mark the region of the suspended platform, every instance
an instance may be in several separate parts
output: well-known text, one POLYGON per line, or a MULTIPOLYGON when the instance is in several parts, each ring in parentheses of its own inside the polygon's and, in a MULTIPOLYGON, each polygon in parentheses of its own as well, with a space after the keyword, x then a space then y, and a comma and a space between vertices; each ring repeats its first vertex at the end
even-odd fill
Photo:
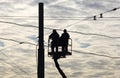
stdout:
POLYGON ((62 46, 59 45, 58 48, 58 52, 51 52, 51 42, 52 41, 48 40, 48 57, 57 58, 66 58, 66 56, 68 56, 72 55, 72 39, 70 37, 68 47, 68 52, 62 52, 62 46))
POLYGON ((54 57, 64 58, 69 55, 73 55, 71 54, 73 53, 69 52, 64 53, 59 51, 60 52, 53 52, 55 53, 51 52, 48 52, 48 56, 51 57, 56 56, 54 57))

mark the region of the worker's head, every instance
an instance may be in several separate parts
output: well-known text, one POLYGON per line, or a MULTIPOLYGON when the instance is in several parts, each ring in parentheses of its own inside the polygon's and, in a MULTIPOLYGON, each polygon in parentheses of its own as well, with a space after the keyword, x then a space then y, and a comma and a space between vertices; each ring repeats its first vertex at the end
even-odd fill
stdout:
POLYGON ((65 34, 67 31, 66 29, 63 30, 65 34))
POLYGON ((57 30, 53 29, 53 33, 56 33, 56 31, 57 30))

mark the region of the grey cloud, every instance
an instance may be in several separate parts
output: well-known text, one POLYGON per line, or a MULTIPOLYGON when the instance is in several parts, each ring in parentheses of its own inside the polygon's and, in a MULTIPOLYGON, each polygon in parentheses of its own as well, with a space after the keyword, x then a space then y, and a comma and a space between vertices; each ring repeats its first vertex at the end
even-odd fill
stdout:
POLYGON ((1 42, 0 40, 0 47, 4 47, 5 46, 4 42, 1 42))
MULTIPOLYGON (((14 3, 10 2, 0 2, 0 7, 1 9, 0 14, 3 15, 9 15, 10 13, 14 13, 20 10, 24 11, 23 10, 25 9, 25 7, 21 8, 15 6, 18 4, 25 4, 25 3, 20 2, 22 3, 16 2, 18 3, 12 2, 14 3)), ((26 5, 27 5, 28 4, 26 4, 26 5)), ((23 5, 21 5, 21 6, 22 6, 23 5)))
POLYGON ((55 2, 57 0, 45 0, 43 1, 45 4, 49 4, 55 2))
POLYGON ((83 3, 84 7, 86 8, 97 9, 101 9, 102 10, 106 8, 106 7, 107 6, 103 5, 103 1, 99 1, 93 0, 95 1, 88 0, 84 0, 83 3))
POLYGON ((98 61, 91 61, 87 62, 88 65, 94 69, 102 69, 100 70, 104 69, 102 70, 106 69, 106 65, 110 64, 109 63, 109 61, 100 60, 98 61))
POLYGON ((8 11, 11 12, 13 8, 12 4, 7 2, 0 2, 0 7, 2 12, 8 11))
POLYGON ((29 4, 32 5, 36 5, 41 2, 43 2, 45 5, 46 6, 50 5, 49 4, 54 2, 55 1, 57 0, 34 0, 29 4))
POLYGON ((52 14, 62 16, 66 16, 73 15, 76 11, 77 13, 77 10, 73 8, 68 7, 60 5, 52 5, 48 6, 51 7, 47 9, 49 12, 49 14, 52 14), (50 10, 48 10, 48 9, 49 9, 50 10))
MULTIPOLYGON (((0 66, 0 75, 5 75, 7 73, 5 71, 9 70, 3 66, 0 66)), ((2 77, 1 76, 1 78, 2 78, 2 77)))
POLYGON ((93 1, 89 0, 83 0, 83 4, 85 7, 86 8, 97 10, 108 10, 112 8, 113 8, 117 7, 115 6, 120 7, 116 5, 120 4, 119 3, 119 1, 117 0, 112 0, 106 1, 108 0, 101 0, 103 1, 99 0, 100 1, 96 0, 91 0, 93 1))
POLYGON ((72 77, 76 77, 80 76, 84 74, 84 72, 74 72, 72 75, 72 77))
MULTIPOLYGON (((108 27, 112 28, 110 27, 120 29, 120 24, 114 24, 106 26, 108 27)), ((118 18, 118 20, 119 20, 119 19, 118 18)))
POLYGON ((80 47, 82 48, 86 48, 92 45, 89 43, 80 43, 80 47))
POLYGON ((83 1, 84 0, 74 0, 74 3, 78 5, 82 5, 83 1))
POLYGON ((37 36, 36 35, 33 35, 26 37, 34 41, 35 42, 37 42, 37 36))
POLYGON ((92 75, 88 75, 88 78, 102 78, 103 76, 108 77, 106 76, 114 75, 114 73, 113 72, 103 71, 104 72, 99 72, 92 75))

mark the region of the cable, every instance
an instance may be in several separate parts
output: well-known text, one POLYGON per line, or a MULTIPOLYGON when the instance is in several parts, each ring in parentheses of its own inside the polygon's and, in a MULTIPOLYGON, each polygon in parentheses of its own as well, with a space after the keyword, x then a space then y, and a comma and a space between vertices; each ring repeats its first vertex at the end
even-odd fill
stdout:
POLYGON ((115 10, 120 9, 120 7, 116 7, 118 8, 114 8, 112 9, 99 14, 89 17, 86 18, 81 21, 76 22, 68 25, 64 27, 70 27, 71 26, 79 23, 85 21, 94 17, 95 17, 94 20, 96 17, 97 16, 101 14, 103 14, 113 11, 117 11, 115 10))
MULTIPOLYGON (((16 42, 20 44, 24 44, 23 43, 37 46, 36 44, 29 42, 22 42, 12 39, 0 38, 0 39, 10 41, 16 42)), ((23 72, 23 73, 28 74, 27 72, 17 66, 15 63, 11 65, 11 63, 5 62, 10 65, 14 68, 17 68, 23 72)), ((21 26, 25 26, 27 25, 23 25, 11 22, 0 21, 0 22, 5 23, 13 24, 21 26)), ((16 45, 11 45, 13 46, 10 46, 0 50, 1 51, 14 46, 16 45)), ((36 26, 28 25, 26 26, 29 27, 34 27, 36 26)), ((9 57, 5 54, 3 52, 3 56, 4 54, 8 59, 9 57)), ((17 43, 17 45, 18 45, 18 44, 17 43)))
MULTIPOLYGON (((86 33, 75 31, 68 31, 68 32, 80 34, 85 35, 91 35, 95 36, 93 35, 97 36, 101 36, 114 39, 120 39, 120 37, 114 37, 106 35, 100 34, 90 33, 86 33)), ((53 28, 51 28, 45 27, 45 29, 53 30, 53 28)), ((55 30, 64 31, 61 29, 57 29, 55 30)))
MULTIPOLYGON (((44 19, 44 20, 62 20, 63 22, 64 20, 82 20, 83 21, 83 19, 80 19, 80 18, 71 18, 71 19, 70 18, 57 18, 57 19, 54 19, 54 18, 48 18, 48 19, 44 19)), ((112 19, 116 19, 116 20, 120 19, 120 17, 103 17, 106 18, 106 19, 104 19, 104 21, 108 21, 107 19, 112 18, 112 19), (116 19, 117 18, 117 19, 116 19)), ((89 21, 92 21, 92 20, 89 20, 89 21)), ((100 22, 101 20, 99 20, 100 22)), ((93 21, 95 21, 93 20, 93 21)), ((110 21, 110 20, 109 21, 110 21)), ((112 20, 113 21, 113 20, 112 20)))
MULTIPOLYGON (((99 34, 90 33, 86 33, 74 31, 69 31, 69 32, 82 34, 85 35, 92 35, 101 36, 109 38, 120 38, 120 37, 113 37, 105 35, 99 34)), ((27 27, 32 27, 39 28, 37 26, 29 25, 25 25, 19 24, 12 22, 8 22, 2 21, 2 23, 14 24, 17 25, 27 27)), ((46 28, 44 29, 48 29, 53 30, 53 28, 44 27, 46 28)), ((55 29, 58 30, 63 31, 60 29, 55 29)), ((30 44, 27 42, 26 42, 26 43, 30 44)), ((0 22, 1 22, 1 21, 0 20, 0 22)), ((14 41, 14 40, 13 39, 13 41, 14 41)))
MULTIPOLYGON (((4 61, 4 63, 8 64, 14 68, 16 68, 25 73, 28 74, 27 72, 18 67, 15 63, 11 65, 11 63, 4 61)), ((11 46, 7 47, 3 49, 0 49, 0 51, 2 51, 15 46, 20 45, 20 42, 19 44, 15 44, 11 46)), ((10 59, 5 53, 1 52, 0 53, 2 54, 8 58, 10 61, 10 59)))
POLYGON ((39 16, 0 16, 1 17, 30 17, 35 18, 39 16))
MULTIPOLYGON (((69 17, 67 16, 67 17, 54 17, 52 16, 52 17, 46 17, 44 16, 44 20, 82 20, 82 18, 89 18, 89 17, 81 17, 81 16, 76 16, 76 17, 69 17)), ((28 18, 26 18, 26 17, 29 17, 29 18, 36 18, 37 17, 38 18, 38 16, 0 16, 0 20, 1 18, 13 18, 14 19, 14 18, 22 18, 22 19, 26 19, 26 20, 38 20, 38 19, 28 19, 28 18), (24 17, 25 17, 25 18, 24 17)), ((120 18, 120 17, 104 17, 104 18, 120 18)))
MULTIPOLYGON (((75 33, 86 35, 92 35, 101 36, 109 38, 112 38, 119 39, 120 37, 113 37, 105 35, 92 33, 86 33, 74 31, 70 31, 68 32, 75 33)), ((0 21, 0 22, 4 23, 13 24, 20 26, 28 27, 32 27, 39 28, 37 26, 31 25, 25 25, 12 22, 10 22, 0 21)), ((46 29, 48 29, 53 30, 54 28, 43 27, 46 29)), ((60 29, 59 29, 55 29, 57 30, 64 31, 60 29)), ((28 44, 30 43, 26 42, 24 43, 28 43, 28 44)), ((13 39, 13 41, 14 41, 14 40, 13 39)))
MULTIPOLYGON (((17 68, 18 69, 22 72, 28 75, 30 74, 26 71, 22 69, 15 63, 10 63, 5 61, 2 63, 5 63, 13 67, 13 68, 17 68)), ((23 44, 24 43, 18 43, 20 44, 15 44, 11 46, 4 48, 5 49, 0 49, 0 51, 2 51, 15 46, 23 44)), ((5 53, 1 52, 0 53, 2 54, 8 58, 10 61, 10 59, 5 53)), ((13 72, 17 73, 16 71, 13 72)), ((19 74, 20 73, 18 73, 18 74, 19 74)), ((24 76, 23 75, 23 77, 24 77, 24 76)))
MULTIPOLYGON (((120 57, 116 57, 107 55, 105 55, 94 53, 81 51, 75 50, 71 50, 74 52, 83 54, 87 54, 97 56, 106 57, 112 59, 120 59, 120 57)), ((48 47, 47 44, 46 47, 48 47)))
POLYGON ((86 52, 74 50, 71 50, 77 53, 85 54, 89 54, 92 55, 105 57, 113 59, 120 59, 120 57, 117 57, 105 55, 94 53, 86 52))
POLYGON ((9 57, 6 55, 2 52, 1 51, 2 51, 15 46, 19 45, 21 44, 15 44, 13 45, 12 45, 8 47, 1 49, 0 48, 0 54, 1 52, 4 56, 9 57))
POLYGON ((24 24, 20 24, 13 22, 0 21, 2 23, 6 23, 16 25, 26 27, 30 27, 39 28, 37 26, 24 24))
POLYGON ((29 42, 21 42, 13 39, 9 39, 0 37, 1 40, 4 40, 16 42, 21 44, 25 43, 26 44, 35 45, 36 47, 36 44, 29 42))
MULTIPOLYGON (((92 16, 93 17, 88 17, 82 20, 83 21, 85 21, 89 19, 97 16, 103 14, 113 11, 117 11, 115 10, 120 9, 120 7, 116 7, 118 8, 114 8, 105 12, 92 16)), ((20 24, 11 22, 0 21, 0 22, 5 23, 13 24, 26 27, 34 27, 39 28, 37 26, 29 25, 20 24)), ((78 22, 76 22, 66 26, 67 27, 69 27, 76 24, 80 22, 79 20, 78 22)), ((15 15, 14 17, 16 17, 15 15)), ((20 15, 19 17, 21 17, 20 15)), ((4 17, 5 17, 5 16, 4 15, 4 17)), ((10 16, 9 15, 9 17, 10 17, 10 16)))

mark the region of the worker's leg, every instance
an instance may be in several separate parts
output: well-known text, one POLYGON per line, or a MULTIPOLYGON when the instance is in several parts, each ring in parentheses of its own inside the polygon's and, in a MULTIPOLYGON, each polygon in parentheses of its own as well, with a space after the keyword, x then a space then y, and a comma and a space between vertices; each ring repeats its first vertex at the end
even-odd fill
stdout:
POLYGON ((56 52, 58 52, 58 46, 56 46, 56 52))
POLYGON ((53 53, 54 51, 54 47, 52 45, 51 50, 53 53))

